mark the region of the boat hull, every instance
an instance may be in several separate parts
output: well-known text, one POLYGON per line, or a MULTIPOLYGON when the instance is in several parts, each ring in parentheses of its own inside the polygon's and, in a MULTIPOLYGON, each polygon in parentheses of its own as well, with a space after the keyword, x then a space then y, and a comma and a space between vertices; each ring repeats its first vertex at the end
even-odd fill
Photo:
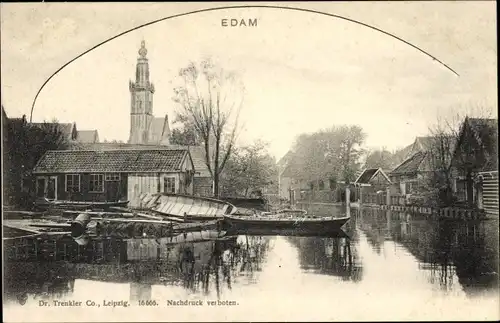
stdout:
POLYGON ((43 210, 54 209, 75 210, 98 209, 107 209, 111 207, 126 207, 130 201, 103 202, 91 201, 51 201, 43 200, 35 202, 35 207, 43 210))
POLYGON ((161 215, 180 218, 192 221, 205 221, 209 220, 222 219, 225 214, 232 214, 236 211, 236 207, 230 203, 215 199, 202 197, 196 197, 187 195, 160 193, 143 193, 140 197, 139 209, 144 209, 155 213, 161 215))
POLYGON ((345 223, 349 220, 349 217, 337 218, 324 218, 320 219, 308 218, 282 219, 276 219, 263 217, 241 216, 225 216, 224 220, 227 230, 238 230, 261 229, 269 231, 270 230, 276 233, 287 231, 291 233, 314 234, 333 232, 340 230, 345 223))

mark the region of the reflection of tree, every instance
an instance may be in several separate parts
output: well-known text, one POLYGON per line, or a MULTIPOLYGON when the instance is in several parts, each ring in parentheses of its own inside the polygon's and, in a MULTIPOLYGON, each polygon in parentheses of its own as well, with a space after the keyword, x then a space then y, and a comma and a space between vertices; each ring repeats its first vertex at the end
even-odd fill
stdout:
MULTIPOLYGON (((269 248, 269 238, 255 237, 248 236, 241 239, 232 237, 221 240, 163 245, 154 239, 141 239, 141 241, 125 241, 117 239, 110 239, 91 241, 86 247, 79 246, 71 239, 49 239, 43 243, 28 245, 36 255, 26 261, 15 261, 18 257, 6 262, 3 269, 11 274, 6 280, 13 295, 28 293, 37 293, 44 290, 46 295, 58 296, 59 281, 75 280, 75 278, 110 282, 131 283, 130 299, 147 299, 151 297, 151 284, 180 285, 193 292, 216 290, 218 296, 224 286, 231 289, 233 280, 243 274, 252 279, 255 271, 261 270, 261 264, 269 248)), ((72 288, 69 283, 68 291, 72 288)))
POLYGON ((498 288, 498 222, 491 221, 475 222, 444 220, 431 220, 422 215, 416 215, 378 210, 370 210, 357 217, 357 225, 365 234, 376 251, 377 247, 375 242, 382 232, 387 232, 392 240, 405 247, 419 262, 419 268, 428 274, 429 282, 438 286, 443 290, 451 290, 453 286, 453 279, 455 272, 459 282, 466 291, 471 293, 476 290, 498 288))
POLYGON ((387 228, 387 219, 381 211, 381 210, 369 208, 364 208, 360 210, 360 221, 358 221, 358 228, 365 233, 368 242, 376 253, 380 254, 383 248, 384 241, 388 235, 387 228))
POLYGON ((74 288, 74 276, 72 272, 63 266, 53 266, 49 263, 43 264, 33 262, 29 263, 19 262, 15 262, 4 264, 4 297, 11 300, 15 299, 23 305, 29 294, 36 298, 47 299, 51 297, 60 299, 72 293, 74 288))
POLYGON ((210 286, 214 285, 219 298, 222 284, 226 284, 228 289, 231 289, 233 280, 244 274, 250 282, 255 282, 254 271, 261 271, 261 264, 267 253, 269 246, 268 239, 263 237, 245 236, 227 240, 217 241, 215 244, 208 262, 203 264, 199 272, 190 271, 187 276, 191 283, 192 291, 196 291, 201 285, 201 289, 207 294, 210 290, 210 286))
POLYGON ((357 282, 361 280, 362 276, 362 268, 359 262, 359 258, 355 247, 348 238, 330 238, 308 237, 288 237, 288 240, 299 250, 299 260, 302 269, 312 269, 319 273, 341 277, 344 280, 351 280, 357 282))

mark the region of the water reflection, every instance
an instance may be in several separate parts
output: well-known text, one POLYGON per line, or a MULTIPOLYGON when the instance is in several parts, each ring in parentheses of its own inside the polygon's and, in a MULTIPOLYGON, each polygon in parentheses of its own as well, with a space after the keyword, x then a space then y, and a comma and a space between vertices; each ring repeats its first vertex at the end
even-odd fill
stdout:
POLYGON ((26 301, 27 295, 32 295, 34 300, 40 295, 52 298, 59 298, 72 293, 75 280, 79 279, 117 283, 130 283, 130 300, 151 299, 151 285, 170 285, 181 286, 193 293, 202 292, 207 295, 212 288, 219 294, 222 288, 232 289, 232 280, 243 277, 247 284, 256 282, 255 272, 261 271, 261 264, 269 249, 270 238, 257 236, 232 236, 221 239, 201 242, 169 244, 167 239, 131 239, 127 240, 113 239, 92 240, 87 246, 78 245, 71 239, 67 237, 42 240, 28 240, 19 242, 6 248, 7 260, 5 264, 7 298, 26 301))
POLYGON ((362 269, 357 251, 356 246, 351 244, 350 238, 340 237, 330 238, 308 237, 288 237, 288 241, 298 249, 300 265, 302 269, 320 274, 325 274, 339 277, 345 281, 352 281, 356 282, 361 280, 362 274, 362 269))
POLYGON ((395 247, 403 250, 413 256, 418 263, 419 269, 426 273, 430 283, 438 286, 444 291, 452 291, 456 279, 464 291, 471 295, 478 292, 493 291, 498 290, 498 221, 468 221, 432 220, 423 215, 417 215, 373 209, 362 209, 357 215, 360 230, 365 234, 373 250, 379 253, 386 247, 385 241, 392 241, 396 243, 395 247))
MULTIPOLYGON (((62 299, 72 297, 86 289, 94 292, 94 283, 103 282, 113 285, 95 290, 102 295, 108 290, 118 290, 131 301, 157 299, 159 295, 191 295, 195 297, 216 297, 222 299, 231 293, 240 299, 248 297, 265 298, 267 293, 274 293, 272 297, 297 299, 300 303, 303 297, 314 298, 318 287, 341 296, 347 293, 352 297, 380 297, 414 297, 406 303, 415 305, 414 300, 437 295, 441 298, 471 296, 493 292, 498 298, 498 221, 466 222, 433 220, 423 216, 372 209, 350 210, 351 218, 340 233, 321 236, 294 236, 289 233, 277 237, 277 232, 262 230, 255 232, 229 232, 226 237, 196 242, 172 243, 167 239, 108 239, 92 240, 87 246, 80 246, 68 237, 45 239, 19 239, 4 246, 5 298, 19 305, 38 299, 62 299), (126 286, 122 292, 118 285, 126 286)), ((342 216, 346 212, 338 208, 314 212, 342 216)))

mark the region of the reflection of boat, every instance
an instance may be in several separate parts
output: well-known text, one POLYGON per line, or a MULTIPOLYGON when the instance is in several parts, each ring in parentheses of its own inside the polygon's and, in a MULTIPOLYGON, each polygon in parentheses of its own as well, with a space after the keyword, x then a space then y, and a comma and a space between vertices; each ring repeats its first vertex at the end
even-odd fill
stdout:
POLYGON ((284 229, 264 227, 265 228, 253 227, 248 227, 250 228, 229 229, 226 234, 226 236, 238 236, 242 235, 257 236, 290 236, 313 237, 336 238, 350 238, 342 229, 320 232, 316 232, 312 230, 284 229))
POLYGON ((230 203, 215 199, 202 197, 197 197, 186 195, 159 193, 144 193, 139 196, 140 204, 139 208, 153 211, 159 214, 164 215, 189 219, 190 220, 203 220, 220 219, 225 215, 236 213, 236 207, 230 203))
POLYGON ((82 201, 60 200, 51 200, 44 198, 45 199, 35 201, 35 206, 42 209, 56 208, 63 209, 76 209, 80 210, 87 209, 107 209, 111 207, 126 207, 130 201, 113 201, 109 202, 91 201, 82 201))
POLYGON ((161 247, 165 244, 174 244, 192 242, 214 241, 225 236, 226 231, 207 230, 202 230, 198 231, 192 231, 165 238, 158 239, 161 247))
POLYGON ((234 230, 243 229, 255 228, 279 230, 291 230, 297 232, 305 232, 318 233, 335 231, 339 230, 349 219, 350 217, 335 218, 333 217, 311 217, 276 214, 265 216, 248 216, 226 215, 224 219, 229 228, 234 230))

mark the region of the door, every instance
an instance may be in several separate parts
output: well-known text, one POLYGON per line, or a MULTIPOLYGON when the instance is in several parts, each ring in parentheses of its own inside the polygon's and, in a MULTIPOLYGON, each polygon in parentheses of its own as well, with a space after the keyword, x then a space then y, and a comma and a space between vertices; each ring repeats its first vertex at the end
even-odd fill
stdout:
POLYGON ((37 198, 43 198, 45 197, 46 179, 44 178, 37 178, 36 194, 37 198))
POLYGON ((55 176, 50 176, 47 183, 47 189, 46 198, 52 200, 52 199, 56 200, 57 198, 57 177, 55 176))
POLYGON ((118 181, 107 181, 106 183, 105 181, 106 187, 106 200, 109 201, 117 201, 121 199, 119 188, 120 190, 120 182, 118 181))

